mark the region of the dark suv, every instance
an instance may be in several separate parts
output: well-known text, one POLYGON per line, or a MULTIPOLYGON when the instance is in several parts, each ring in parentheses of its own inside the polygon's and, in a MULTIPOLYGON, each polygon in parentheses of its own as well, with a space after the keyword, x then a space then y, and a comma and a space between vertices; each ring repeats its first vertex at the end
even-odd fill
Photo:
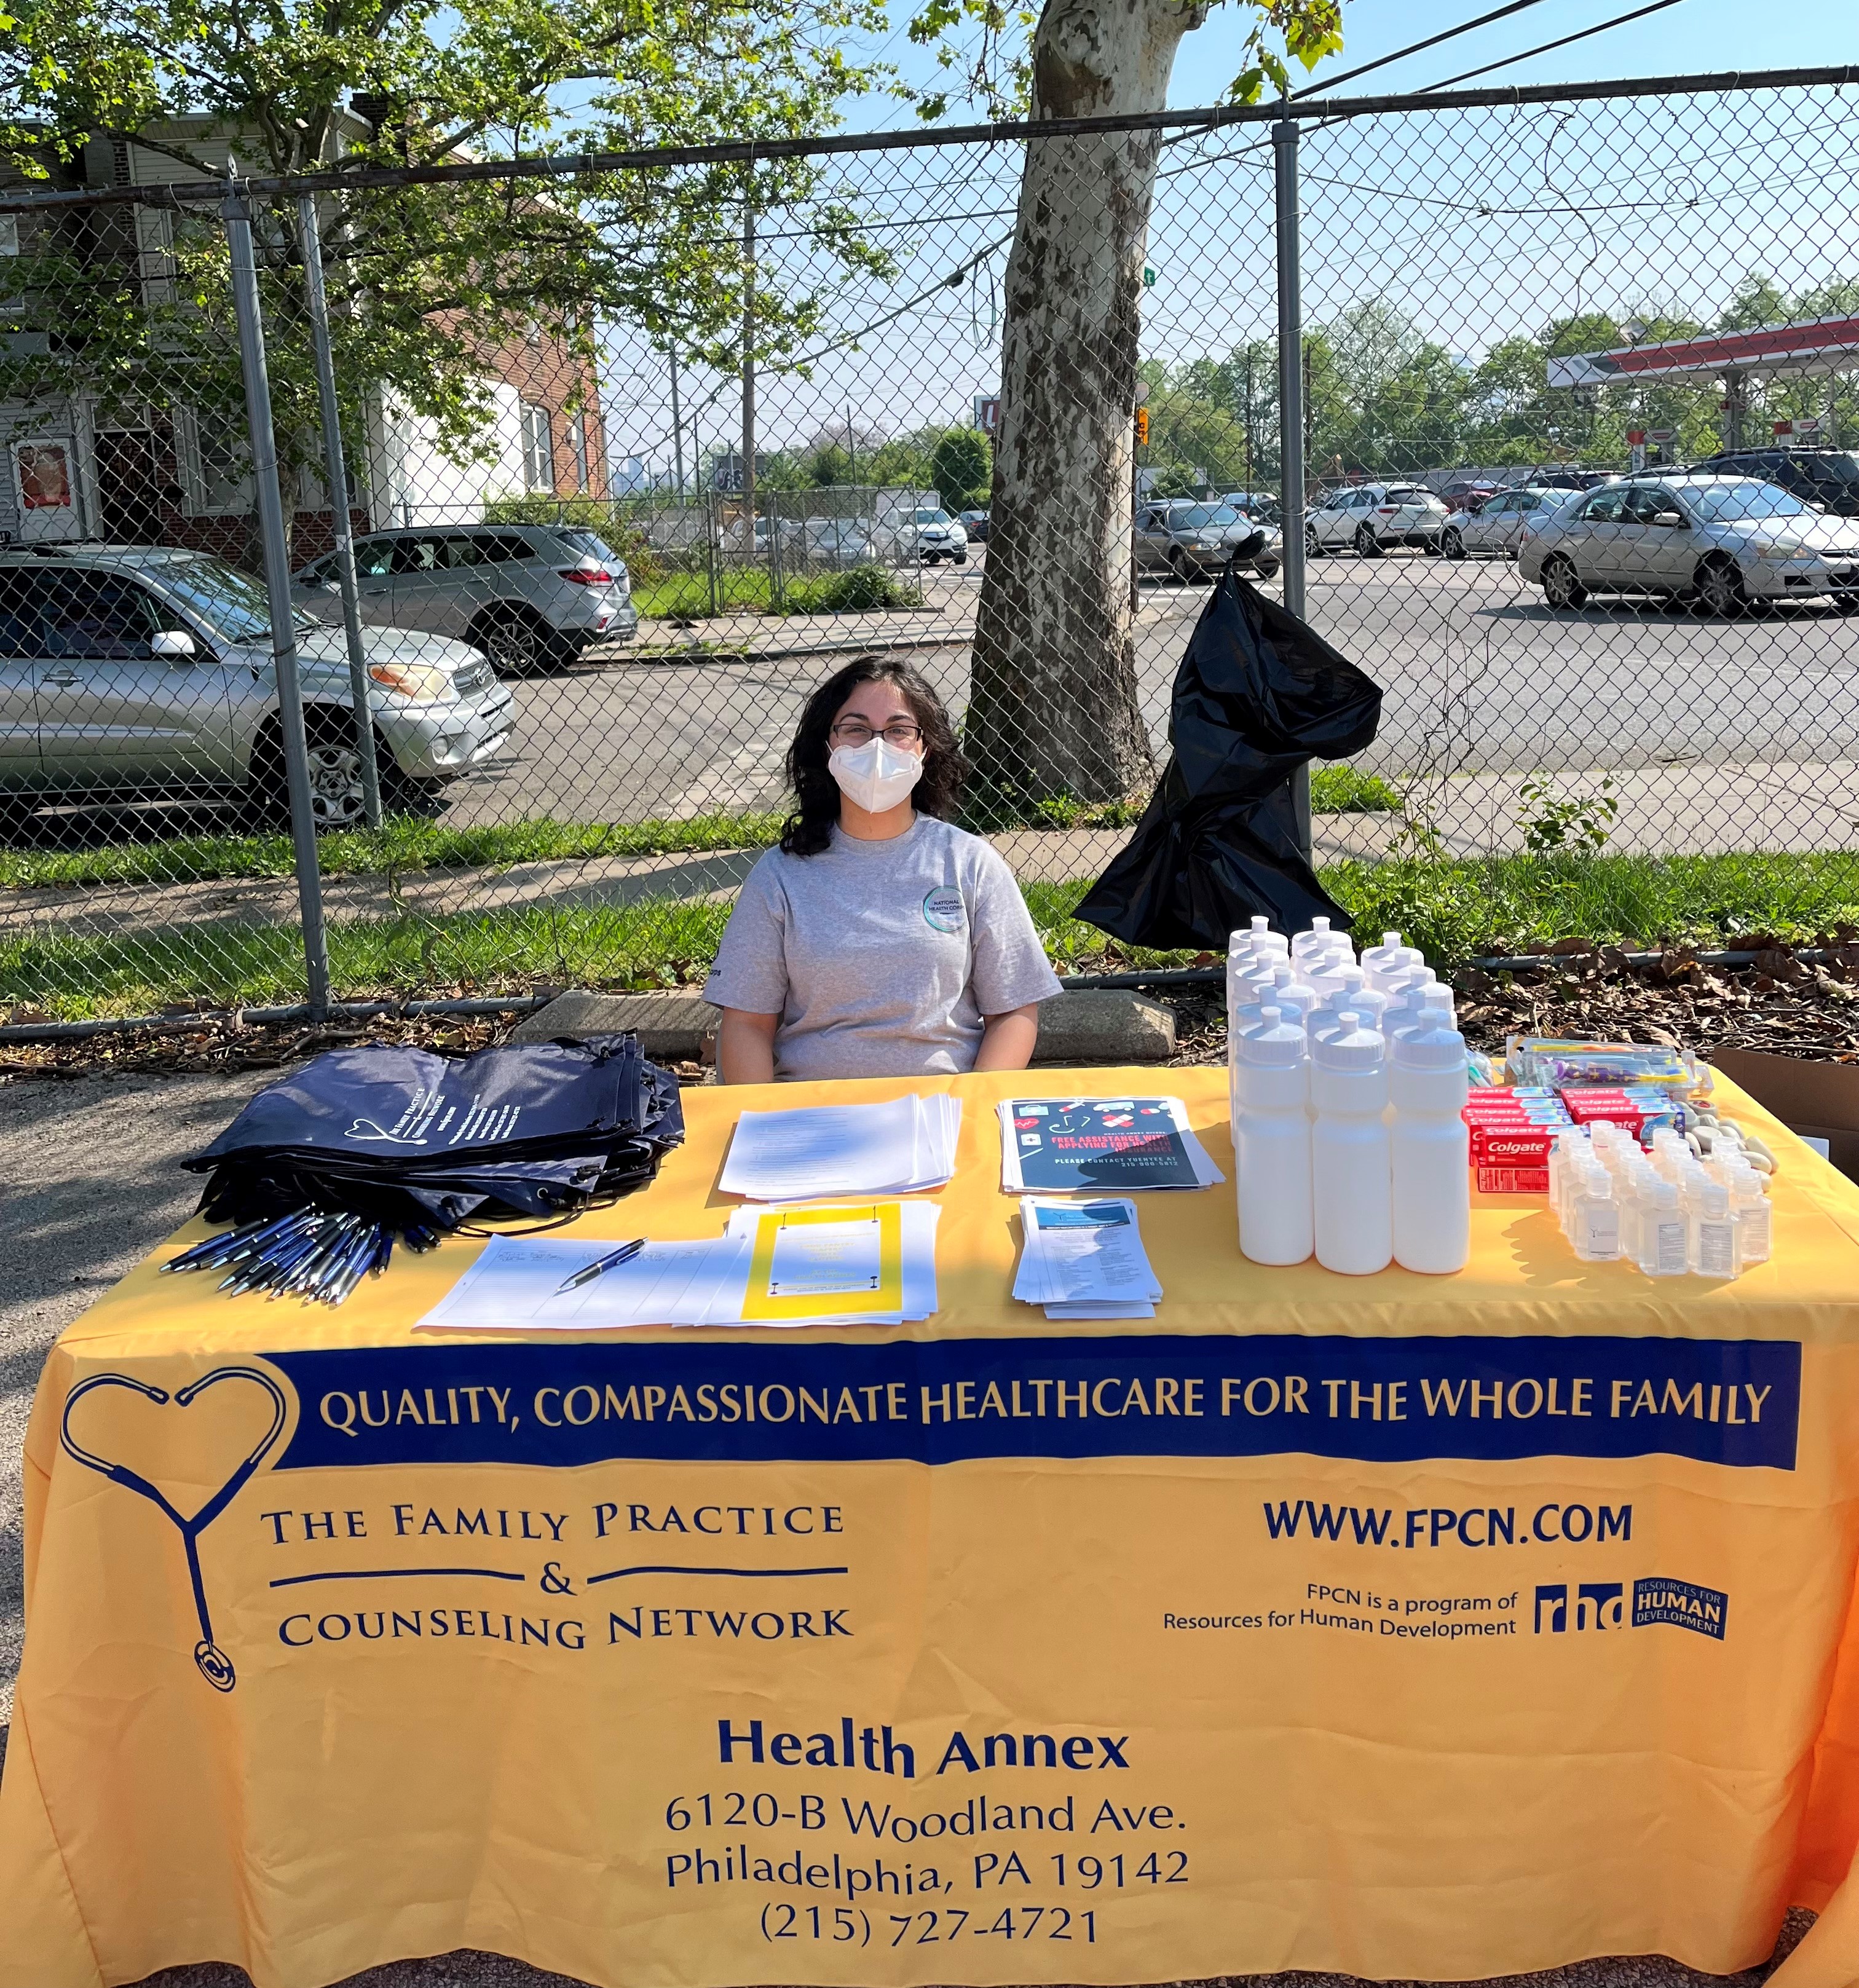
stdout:
POLYGON ((1758 478, 1776 485, 1836 516, 1859 518, 1859 457, 1849 451, 1773 448, 1724 453, 1692 465, 1689 473, 1707 473, 1758 478))

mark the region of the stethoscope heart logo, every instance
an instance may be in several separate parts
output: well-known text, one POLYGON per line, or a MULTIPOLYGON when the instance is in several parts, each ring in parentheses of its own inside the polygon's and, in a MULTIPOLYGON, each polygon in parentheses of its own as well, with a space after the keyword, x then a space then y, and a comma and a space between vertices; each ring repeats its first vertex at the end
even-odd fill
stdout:
POLYGON ((195 1663, 208 1682, 221 1692, 231 1692, 237 1680, 233 1663, 214 1641, 198 1550, 198 1537, 228 1506, 272 1449, 285 1425, 289 1410, 285 1394, 270 1375, 252 1367, 232 1366, 217 1368, 171 1395, 168 1391, 123 1374, 106 1374, 93 1376, 72 1388, 61 1418, 61 1446, 76 1462, 152 1502, 174 1525, 182 1539, 201 1634, 194 1652, 195 1663), (158 1486, 128 1466, 103 1458, 85 1449, 72 1434, 71 1418, 80 1399, 95 1389, 112 1388, 129 1391, 159 1406, 170 1404, 184 1411, 209 1389, 228 1380, 243 1380, 259 1385, 271 1398, 273 1412, 270 1427, 192 1516, 184 1516, 158 1486))

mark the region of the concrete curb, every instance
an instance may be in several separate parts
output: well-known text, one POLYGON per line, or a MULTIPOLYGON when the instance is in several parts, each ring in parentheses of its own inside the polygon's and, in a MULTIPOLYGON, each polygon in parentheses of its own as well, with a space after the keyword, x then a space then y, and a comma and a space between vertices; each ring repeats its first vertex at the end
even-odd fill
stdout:
MULTIPOLYGON (((526 1017, 511 1033, 512 1041, 545 1041, 559 1036, 636 1030, 646 1054, 655 1060, 679 1062, 714 1060, 714 1036, 718 1013, 694 989, 617 995, 570 989, 526 1017)), ((1131 992, 1072 989, 1042 1004, 1035 1063, 1123 1066, 1168 1062, 1176 1047, 1175 1017, 1169 1009, 1131 992)))

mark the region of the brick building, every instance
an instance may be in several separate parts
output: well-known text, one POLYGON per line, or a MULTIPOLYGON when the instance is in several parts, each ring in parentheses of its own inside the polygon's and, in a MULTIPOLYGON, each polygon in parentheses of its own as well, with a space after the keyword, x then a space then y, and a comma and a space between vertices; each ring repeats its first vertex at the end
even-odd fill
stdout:
MULTIPOLYGON (((154 379, 147 402, 127 411, 79 391, 0 400, 0 438, 8 458, 0 479, 0 541, 79 539, 178 545, 215 552, 256 570, 255 512, 243 411, 191 407, 177 392, 181 369, 154 379)), ((433 423, 397 406, 387 389, 370 391, 363 459, 350 462, 353 531, 397 525, 474 522, 499 499, 607 495, 610 479, 597 379, 593 366, 539 329, 479 355, 493 414, 483 462, 461 464, 440 451, 433 423)), ((51 229, 67 262, 118 280, 127 269, 147 297, 174 278, 172 215, 159 208, 126 206, 0 216, 0 295, 8 259, 44 254, 51 229)), ((137 144, 98 140, 88 145, 60 177, 71 188, 151 184, 191 176, 170 154, 137 144)), ((308 472, 286 478, 294 560, 313 557, 332 543, 333 515, 323 482, 308 472)), ((51 335, 27 316, 0 336, 0 368, 7 351, 32 356, 42 377, 51 335)), ((204 140, 199 120, 182 120, 161 130, 211 166, 237 149, 228 140, 204 140)))

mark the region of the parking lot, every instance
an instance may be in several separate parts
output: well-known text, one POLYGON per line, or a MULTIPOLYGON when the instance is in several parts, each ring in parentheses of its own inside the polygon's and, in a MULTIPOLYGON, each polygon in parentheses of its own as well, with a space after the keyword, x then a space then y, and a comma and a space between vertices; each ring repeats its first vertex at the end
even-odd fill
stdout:
MULTIPOLYGON (((1628 799, 1617 846, 1669 849, 1854 847, 1859 809, 1859 620, 1819 602, 1728 621, 1656 602, 1607 601, 1558 613, 1502 561, 1450 563, 1410 554, 1362 560, 1347 555, 1313 560, 1308 572, 1308 615, 1320 632, 1384 685, 1381 735, 1358 762, 1400 783, 1442 782, 1435 810, 1455 847, 1499 846, 1512 832, 1516 786, 1533 771, 1564 774, 1578 786, 1611 772, 1628 799)), ((958 710, 968 695, 968 627, 979 585, 979 563, 925 575, 925 609, 909 615, 835 617, 822 635, 789 621, 745 624, 738 654, 650 659, 634 651, 595 657, 571 671, 517 685, 519 722, 510 761, 460 786, 445 817, 460 824, 535 816, 624 820, 779 805, 781 758, 806 691, 837 664, 834 654, 792 653, 796 641, 901 648, 958 710)), ((1145 581, 1137 631, 1141 698, 1158 758, 1165 752, 1169 687, 1207 589, 1145 581)))

